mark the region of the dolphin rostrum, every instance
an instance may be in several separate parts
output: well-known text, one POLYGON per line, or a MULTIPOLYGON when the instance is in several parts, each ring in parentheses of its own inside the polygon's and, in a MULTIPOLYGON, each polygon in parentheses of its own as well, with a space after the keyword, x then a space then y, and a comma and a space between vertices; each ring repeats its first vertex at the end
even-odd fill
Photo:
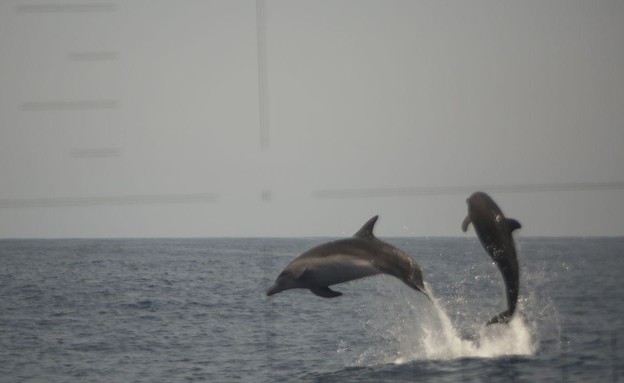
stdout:
POLYGON ((490 196, 483 192, 475 192, 467 199, 468 213, 462 224, 462 230, 466 232, 471 221, 481 243, 499 269, 504 280, 508 309, 491 318, 486 325, 498 323, 509 323, 516 309, 519 289, 519 270, 515 246, 512 234, 514 230, 522 228, 518 220, 506 218, 500 209, 490 196))
POLYGON ((297 288, 306 288, 320 297, 329 298, 337 297, 343 294, 329 288, 328 286, 379 274, 388 274, 396 277, 412 288, 423 293, 430 299, 422 280, 422 271, 416 262, 403 251, 375 237, 372 230, 379 216, 374 216, 351 238, 332 241, 315 247, 305 252, 296 258, 280 273, 275 282, 268 290, 266 294, 270 296, 285 290, 297 288))

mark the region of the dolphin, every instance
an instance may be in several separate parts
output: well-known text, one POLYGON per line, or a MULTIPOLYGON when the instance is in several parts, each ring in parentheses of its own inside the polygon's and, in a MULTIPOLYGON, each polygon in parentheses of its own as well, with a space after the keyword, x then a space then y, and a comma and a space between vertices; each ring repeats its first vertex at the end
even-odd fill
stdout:
POLYGON ((519 270, 515 246, 512 234, 514 230, 521 228, 520 224, 516 219, 505 218, 501 210, 489 195, 483 192, 475 192, 467 199, 468 213, 462 224, 462 231, 466 232, 470 223, 472 223, 481 243, 499 269, 504 280, 507 304, 507 310, 496 315, 489 320, 486 325, 498 323, 509 323, 516 309, 519 289, 519 270))
POLYGON ((328 286, 379 274, 388 274, 396 277, 412 288, 423 293, 431 300, 423 283, 422 272, 416 261, 401 250, 375 237, 372 230, 379 216, 373 216, 353 237, 333 241, 319 245, 305 252, 296 258, 280 273, 275 282, 265 293, 269 296, 288 289, 303 288, 309 289, 314 294, 324 298, 334 298, 343 294, 333 290, 328 286))

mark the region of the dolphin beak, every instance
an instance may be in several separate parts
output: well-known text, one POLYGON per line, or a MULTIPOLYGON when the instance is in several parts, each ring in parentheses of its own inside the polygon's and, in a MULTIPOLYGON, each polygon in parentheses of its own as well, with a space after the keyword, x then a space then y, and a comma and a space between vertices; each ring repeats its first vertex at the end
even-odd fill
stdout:
POLYGON ((279 287, 277 283, 275 283, 267 290, 266 295, 269 296, 273 295, 281 291, 281 289, 279 289, 279 287))

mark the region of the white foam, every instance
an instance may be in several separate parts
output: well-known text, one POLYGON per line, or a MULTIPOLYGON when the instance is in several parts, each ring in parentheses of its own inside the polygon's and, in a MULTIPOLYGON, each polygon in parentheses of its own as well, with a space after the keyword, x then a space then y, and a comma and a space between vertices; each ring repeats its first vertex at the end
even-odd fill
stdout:
POLYGON ((521 315, 517 315, 507 324, 498 324, 487 326, 483 323, 462 323, 462 325, 474 326, 470 340, 463 337, 450 318, 441 302, 431 295, 433 303, 430 309, 423 307, 425 300, 420 300, 416 305, 401 303, 388 308, 393 314, 391 318, 386 316, 367 322, 377 334, 384 328, 385 333, 382 337, 385 341, 373 345, 366 351, 352 356, 351 363, 345 360, 347 364, 359 366, 391 363, 402 364, 417 360, 447 360, 466 357, 491 358, 519 355, 533 355, 537 348, 532 329, 521 315))
POLYGON ((536 347, 530 329, 525 321, 521 316, 517 315, 506 325, 500 325, 482 326, 475 339, 465 339, 460 336, 443 307, 437 299, 432 298, 435 314, 432 318, 421 323, 421 329, 412 334, 408 331, 403 332, 402 339, 398 339, 398 343, 409 343, 409 347, 400 347, 406 350, 411 349, 410 355, 402 354, 392 362, 399 364, 419 359, 440 360, 471 357, 489 358, 516 355, 531 355, 535 353, 536 347))

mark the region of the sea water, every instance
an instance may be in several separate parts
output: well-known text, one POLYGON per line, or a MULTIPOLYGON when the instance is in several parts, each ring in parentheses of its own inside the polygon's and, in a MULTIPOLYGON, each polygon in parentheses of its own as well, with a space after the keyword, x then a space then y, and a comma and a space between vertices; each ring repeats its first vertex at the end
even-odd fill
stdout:
POLYGON ((475 238, 397 238, 385 239, 417 259, 434 302, 390 276, 375 276, 331 287, 345 295, 334 299, 319 298, 306 290, 290 290, 267 298, 265 292, 283 268, 304 250, 331 239, 233 239, 0 240, 0 382, 167 382, 190 381, 233 382, 469 382, 611 382, 624 381, 624 238, 522 238, 517 242, 521 276, 519 314, 507 325, 483 326, 488 319, 506 308, 501 275, 475 238))

